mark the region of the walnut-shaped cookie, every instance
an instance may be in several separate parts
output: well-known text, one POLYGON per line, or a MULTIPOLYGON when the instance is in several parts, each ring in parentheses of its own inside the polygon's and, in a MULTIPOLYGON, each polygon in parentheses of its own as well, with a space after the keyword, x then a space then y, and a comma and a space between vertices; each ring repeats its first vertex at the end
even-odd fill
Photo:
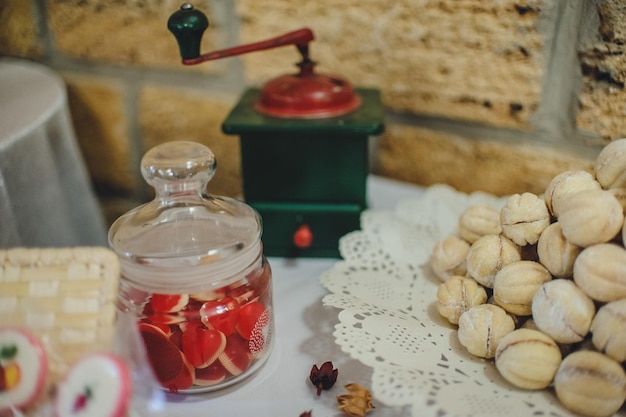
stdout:
POLYGON ((562 360, 561 352, 556 342, 543 332, 526 328, 520 328, 504 336, 500 342, 496 351, 495 362, 496 368, 505 379, 517 387, 524 389, 535 390, 546 388, 552 383, 555 374, 562 360))
POLYGON ((467 273, 480 284, 488 288, 492 288, 496 273, 503 267, 509 263, 521 260, 521 249, 522 248, 501 234, 499 235, 487 235, 482 237, 472 244, 467 256, 467 273))
POLYGON ((604 189, 618 188, 622 188, 626 187, 626 139, 622 138, 613 141, 607 145, 601 150, 596 159, 594 169, 597 181, 601 184, 604 189))
POLYGON ((473 243, 481 237, 486 235, 495 234, 500 234, 502 230, 500 223, 500 211, 494 207, 484 204, 476 204, 470 206, 462 212, 459 218, 458 233, 459 236, 470 243, 473 243))
POLYGON ((537 246, 537 252, 539 260, 544 267, 554 276, 560 278, 572 277, 573 271, 574 263, 583 248, 573 244, 568 241, 563 234, 560 223, 557 221, 548 226, 543 232, 540 237, 537 246))
POLYGON ((601 189, 601 185, 594 177, 591 173, 581 170, 568 170, 559 174, 552 179, 546 188, 544 195, 544 199, 551 214, 555 217, 559 217, 561 202, 568 196, 583 190, 592 189, 601 189))
POLYGON ((496 273, 494 281, 493 294, 495 303, 511 314, 519 316, 526 316, 532 314, 532 301, 534 296, 537 291, 543 284, 552 280, 552 275, 543 265, 537 262, 524 260, 511 263, 505 266, 496 273))
POLYGON ((550 223, 551 219, 544 199, 540 198, 536 195, 531 193, 524 193, 510 196, 501 210, 500 217, 502 232, 505 236, 520 246, 532 245, 537 243, 542 232, 550 223))
POLYGON ((624 221, 624 213, 622 207, 613 194, 605 190, 585 190, 569 196, 562 203, 561 210, 558 220, 561 226, 563 234, 569 242, 577 246, 586 247, 600 243, 605 243, 613 239, 621 232, 624 221))
POLYGON ((584 249, 578 256, 574 264, 573 275, 575 283, 590 297, 595 300, 602 302, 606 302, 615 301, 626 297, 626 248, 616 244, 607 243, 603 244, 594 245, 584 249))
POLYGON ((555 279, 542 285, 536 293, 532 301, 532 316, 537 328, 548 335, 558 343, 576 343, 582 341, 589 332, 592 320, 595 314, 595 305, 591 298, 587 295, 571 281, 566 279, 555 279))
POLYGON ((516 328, 513 320, 501 307, 491 304, 483 304, 473 307, 461 315, 459 320, 458 335, 459 342, 473 355, 484 358, 494 358, 498 345, 503 337, 511 332, 516 328))
POLYGON ((582 415, 594 417, 606 417, 611 416, 620 409, 626 399, 626 374, 620 363, 601 353, 587 350, 573 352, 563 359, 555 376, 554 385, 557 397, 565 407, 574 412, 582 415))
POLYGON ((592 341, 595 348, 617 361, 622 362, 626 361, 626 299, 623 299, 605 304, 599 308, 592 322, 590 330, 592 334, 592 341))
POLYGON ((443 283, 439 285, 437 292, 437 309, 440 315, 445 318, 452 324, 458 324, 459 319, 462 314, 474 306, 484 304, 487 300, 487 294, 485 289, 477 283, 474 279, 460 276, 452 276, 443 283))
POLYGON ((470 249, 470 244, 466 241, 456 236, 452 235, 445 238, 437 242, 433 247, 429 262, 431 268, 433 272, 440 280, 444 281, 454 275, 459 275, 463 276, 467 274, 466 259, 470 249))

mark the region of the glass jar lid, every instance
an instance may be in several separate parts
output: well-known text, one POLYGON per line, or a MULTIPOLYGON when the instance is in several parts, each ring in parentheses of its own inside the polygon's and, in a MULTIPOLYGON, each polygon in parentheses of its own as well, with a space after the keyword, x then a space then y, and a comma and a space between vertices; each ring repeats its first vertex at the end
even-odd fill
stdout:
POLYGON ((248 205, 235 199, 209 195, 205 192, 208 181, 214 176, 217 163, 214 155, 209 148, 198 143, 185 141, 172 141, 152 148, 142 157, 141 170, 144 179, 155 189, 156 195, 153 200, 130 211, 116 220, 109 230, 109 244, 124 263, 162 268, 183 268, 196 266, 240 262, 247 267, 246 259, 258 257, 262 227, 258 213, 248 205))

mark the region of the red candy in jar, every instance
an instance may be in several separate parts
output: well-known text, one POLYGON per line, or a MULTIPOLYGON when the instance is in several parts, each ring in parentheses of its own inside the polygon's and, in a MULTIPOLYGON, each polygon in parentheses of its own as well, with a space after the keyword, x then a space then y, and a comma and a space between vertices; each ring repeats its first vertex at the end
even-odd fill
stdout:
POLYGON ((163 144, 149 150, 141 161, 142 175, 155 190, 155 199, 132 210, 118 218, 109 230, 109 243, 120 259, 122 277, 120 307, 135 314, 149 360, 162 387, 170 392, 185 393, 203 392, 222 388, 249 376, 265 362, 270 353, 274 323, 272 299, 271 268, 263 254, 261 242, 261 221, 256 211, 241 201, 225 197, 207 195, 205 191, 208 182, 214 174, 216 165, 215 157, 207 147, 193 142, 176 141, 163 144))

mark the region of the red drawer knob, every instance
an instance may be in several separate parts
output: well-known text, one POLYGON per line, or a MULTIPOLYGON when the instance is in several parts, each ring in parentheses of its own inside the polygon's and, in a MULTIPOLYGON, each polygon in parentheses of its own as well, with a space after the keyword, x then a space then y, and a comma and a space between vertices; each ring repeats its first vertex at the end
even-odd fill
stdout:
POLYGON ((309 226, 303 223, 294 233, 293 237, 293 241, 295 246, 301 249, 305 249, 311 246, 313 239, 313 234, 309 226))

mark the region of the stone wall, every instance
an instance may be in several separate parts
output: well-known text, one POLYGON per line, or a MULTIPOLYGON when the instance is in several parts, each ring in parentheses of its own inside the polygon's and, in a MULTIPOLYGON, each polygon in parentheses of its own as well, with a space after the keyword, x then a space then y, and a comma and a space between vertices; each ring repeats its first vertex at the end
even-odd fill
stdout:
MULTIPOLYGON (((603 145, 626 134, 625 4, 619 0, 448 0, 396 1, 374 0, 260 1, 250 0, 216 1, 202 0, 193 4, 208 15, 211 24, 203 39, 203 52, 261 40, 303 27, 310 27, 316 35, 310 51, 319 72, 343 75, 357 86, 380 88, 386 110, 386 131, 372 143, 372 172, 423 185, 445 182, 463 191, 483 190, 500 195, 526 191, 541 193, 554 175, 566 169, 592 169, 593 160, 603 145)), ((181 66, 176 42, 165 26, 168 18, 180 5, 180 0, 0 0, 0 55, 39 61, 57 70, 67 83, 69 101, 77 136, 95 186, 109 220, 151 196, 140 175, 139 162, 145 150, 164 141, 184 139, 202 142, 214 149, 220 163, 217 174, 208 191, 233 197, 241 194, 238 138, 222 134, 220 125, 245 88, 294 70, 298 55, 292 46, 187 67, 181 66)))

